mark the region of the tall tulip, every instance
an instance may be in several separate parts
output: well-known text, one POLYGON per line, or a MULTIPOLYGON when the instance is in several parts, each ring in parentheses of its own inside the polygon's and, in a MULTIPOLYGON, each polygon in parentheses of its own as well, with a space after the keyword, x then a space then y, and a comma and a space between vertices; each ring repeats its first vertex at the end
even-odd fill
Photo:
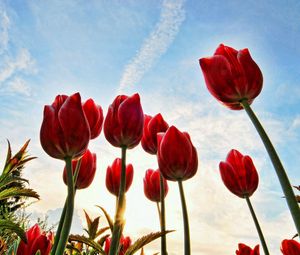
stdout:
POLYGON ((158 133, 157 136, 158 147, 157 152, 157 156, 159 168, 164 178, 171 181, 177 181, 178 183, 181 201, 183 217, 184 227, 184 244, 185 242, 184 253, 186 255, 190 255, 191 251, 190 242, 189 225, 187 208, 185 198, 182 181, 189 179, 195 175, 197 171, 198 167, 198 158, 196 149, 193 145, 190 138, 189 134, 185 132, 180 132, 176 127, 172 126, 164 133, 158 133))
POLYGON ((94 104, 96 103, 92 100, 94 99, 88 99, 83 105, 83 109, 89 124, 91 135, 91 139, 94 139, 100 135, 102 128, 104 116, 103 118, 103 112, 101 106, 94 104))
POLYGON ((262 89, 263 81, 263 77, 261 71, 258 66, 251 57, 248 49, 244 49, 238 51, 230 47, 221 44, 215 52, 213 57, 205 58, 201 58, 199 62, 203 73, 208 90, 216 99, 229 108, 235 110, 243 109, 243 106, 239 102, 245 98, 250 105, 257 96, 258 96, 262 89))
POLYGON ((258 66, 251 57, 248 49, 244 49, 238 51, 230 47, 221 44, 217 49, 212 57, 206 58, 201 58, 199 61, 205 79, 206 85, 210 93, 219 101, 227 107, 233 110, 245 109, 246 112, 251 120, 262 140, 268 153, 274 167, 283 191, 290 211, 299 236, 300 236, 300 209, 288 177, 277 153, 272 143, 260 122, 250 106, 254 99, 258 96, 261 91, 263 82, 263 76, 258 66))
POLYGON ((122 162, 120 184, 118 195, 115 217, 112 236, 111 248, 108 255, 116 255, 123 228, 125 223, 124 216, 126 204, 126 150, 133 148, 139 144, 143 134, 144 116, 140 100, 139 94, 135 94, 129 97, 125 95, 118 95, 109 107, 104 123, 104 134, 106 138, 113 146, 121 148, 121 160, 122 162))
POLYGON ((282 241, 281 246, 281 251, 283 255, 299 255, 300 253, 300 243, 295 240, 291 239, 290 240, 286 239, 282 241))
MULTIPOLYGON (((92 182, 94 178, 96 170, 96 160, 97 158, 95 153, 91 153, 88 149, 83 156, 82 156, 77 178, 76 183, 75 185, 76 189, 84 189, 88 187, 92 182)), ((79 160, 73 160, 72 163, 72 167, 73 175, 74 175, 78 161, 79 160)), ((64 182, 67 186, 67 173, 66 168, 64 168, 63 177, 64 182)))
MULTIPOLYGON (((107 168, 106 175, 106 186, 109 192, 116 196, 119 196, 120 183, 121 179, 121 160, 120 158, 116 158, 113 162, 112 166, 108 166, 107 168)), ((134 173, 132 164, 128 164, 126 167, 126 180, 125 191, 127 192, 131 185, 133 180, 133 175, 134 173)))
POLYGON ((139 94, 134 94, 133 96, 129 97, 125 95, 121 95, 117 96, 113 102, 109 107, 104 123, 104 133, 106 138, 113 146, 118 147, 125 147, 129 149, 134 147, 138 145, 142 137, 143 132, 144 116, 142 108, 140 103, 140 99, 139 94))
POLYGON ((160 113, 152 117, 149 115, 145 115, 144 117, 144 121, 143 136, 141 142, 143 149, 147 152, 151 154, 156 155, 157 151, 157 133, 162 132, 166 132, 169 126, 167 122, 165 122, 161 114, 160 113))
MULTIPOLYGON (((154 202, 160 202, 160 190, 161 192, 160 185, 160 173, 159 169, 157 170, 148 169, 146 172, 143 182, 144 182, 144 193, 146 197, 150 200, 154 202)), ((164 196, 165 198, 168 192, 168 185, 166 180, 164 179, 163 178, 164 184, 164 196)))
POLYGON ((234 194, 241 198, 245 198, 254 222, 263 248, 265 253, 265 255, 269 255, 269 252, 262 231, 255 213, 250 200, 250 196, 254 193, 258 186, 258 174, 252 160, 249 156, 242 155, 239 151, 232 149, 228 154, 225 162, 220 162, 219 166, 222 180, 226 187, 234 194))
POLYGON ((236 250, 236 255, 260 255, 259 249, 259 245, 256 245, 253 249, 246 245, 242 243, 238 244, 238 250, 236 250))
MULTIPOLYGON (((157 133, 166 132, 169 126, 167 122, 165 121, 160 113, 159 113, 152 117, 149 115, 144 114, 144 121, 143 136, 141 142, 141 144, 144 150, 149 153, 155 155, 157 154, 157 133)), ((159 186, 160 194, 158 193, 159 199, 161 203, 159 208, 158 202, 157 205, 159 212, 161 227, 161 232, 165 232, 166 229, 165 224, 165 205, 164 200, 165 196, 164 192, 166 188, 164 187, 166 182, 161 173, 160 174, 160 181, 159 186)), ((166 236, 162 234, 161 239, 161 254, 165 255, 167 253, 166 236)), ((152 191, 149 195, 154 195, 152 191)), ((158 199, 157 196, 156 200, 158 199)))
POLYGON ((74 191, 72 171, 72 159, 79 158, 86 152, 90 138, 91 138, 90 127, 82 106, 81 98, 79 92, 69 96, 63 95, 57 95, 52 105, 44 106, 44 116, 40 132, 40 139, 43 149, 52 157, 65 160, 67 169, 68 189, 68 193, 65 212, 61 216, 60 223, 63 225, 60 231, 56 234, 55 242, 53 246, 52 253, 63 254, 71 227, 74 208, 74 191))
POLYGON ((64 159, 68 157, 75 158, 82 156, 86 150, 90 139, 90 128, 82 107, 80 94, 78 93, 69 96, 61 95, 57 95, 52 105, 46 105, 44 108, 44 115, 40 133, 40 138, 41 144, 46 153, 52 157, 59 159, 64 159))
POLYGON ((40 227, 36 224, 27 230, 26 234, 27 240, 27 244, 23 241, 21 240, 17 250, 17 255, 33 255, 37 253, 39 250, 41 255, 48 255, 50 252, 52 246, 54 234, 50 231, 47 235, 46 233, 41 231, 40 227))
POLYGON ((172 181, 183 181, 188 179, 192 177, 196 174, 198 166, 198 161, 197 152, 191 141, 189 134, 185 132, 180 132, 175 126, 171 126, 166 132, 165 134, 159 133, 157 137, 158 141, 158 154, 157 152, 159 168, 161 172, 165 179, 172 181))
POLYGON ((252 160, 249 156, 243 156, 239 151, 232 149, 228 154, 225 162, 221 162, 219 165, 221 175, 223 182, 228 189, 234 194, 242 198, 249 197, 254 193, 258 186, 259 179, 258 174, 252 160))

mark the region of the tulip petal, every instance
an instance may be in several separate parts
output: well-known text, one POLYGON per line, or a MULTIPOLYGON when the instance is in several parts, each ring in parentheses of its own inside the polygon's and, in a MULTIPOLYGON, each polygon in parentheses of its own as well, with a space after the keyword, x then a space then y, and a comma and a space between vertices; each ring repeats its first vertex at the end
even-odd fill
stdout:
POLYGON ((262 89, 263 81, 263 76, 261 70, 252 58, 250 54, 248 49, 242 49, 244 50, 240 50, 237 56, 237 58, 244 71, 247 82, 246 81, 246 86, 243 93, 248 98, 253 98, 257 97, 260 93, 262 89))
POLYGON ((81 101, 80 95, 81 94, 77 93, 69 97, 68 97, 60 109, 58 115, 58 119, 60 123, 65 139, 66 146, 66 150, 68 154, 67 156, 77 157, 83 155, 87 148, 90 138, 90 131, 89 127, 88 122, 83 111, 81 101))
POLYGON ((119 108, 118 117, 120 125, 122 132, 122 143, 129 148, 133 148, 138 144, 141 139, 143 134, 144 116, 142 108, 140 102, 140 98, 138 94, 135 94, 131 97, 129 97, 121 103, 119 108))

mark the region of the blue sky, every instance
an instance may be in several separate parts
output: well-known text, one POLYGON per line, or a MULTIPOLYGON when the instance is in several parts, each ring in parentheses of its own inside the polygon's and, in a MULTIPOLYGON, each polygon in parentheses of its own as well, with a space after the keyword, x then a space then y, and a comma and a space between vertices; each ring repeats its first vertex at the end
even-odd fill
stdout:
MULTIPOLYGON (((300 185, 299 168, 300 116, 299 111, 300 87, 299 51, 298 43, 300 39, 300 3, 296 1, 213 1, 179 0, 145 1, 16 1, 1 1, 0 8, 0 154, 3 159, 6 149, 6 139, 10 140, 15 151, 26 139, 31 138, 30 153, 38 157, 28 168, 26 174, 31 180, 31 186, 41 194, 42 200, 28 208, 36 215, 47 213, 55 216, 63 204, 65 188, 61 180, 62 162, 50 158, 43 152, 39 142, 39 132, 44 104, 51 104, 56 94, 70 94, 79 91, 84 101, 91 97, 103 107, 105 114, 109 104, 118 93, 132 94, 138 92, 141 96, 144 112, 153 115, 160 111, 168 122, 190 133, 199 155, 200 165, 197 175, 186 184, 190 214, 193 254, 233 254, 239 241, 253 246, 259 242, 252 222, 244 201, 235 197, 227 191, 220 179, 217 168, 219 161, 224 160, 228 151, 233 147, 252 156, 260 174, 260 185, 253 197, 253 203, 261 220, 270 249, 275 254, 280 254, 279 246, 282 239, 291 237, 295 231, 276 176, 265 151, 252 125, 243 111, 230 111, 218 103, 207 91, 198 62, 199 58, 212 55, 218 44, 223 43, 238 49, 248 48, 264 74, 264 88, 253 104, 253 108, 260 118, 278 150, 292 183, 300 185)), ((137 205, 130 201, 128 206, 126 233, 136 238, 140 234, 158 229, 155 206, 144 199, 140 191, 144 173, 147 168, 157 168, 155 159, 144 153, 139 147, 129 152, 129 159, 135 167, 135 178, 133 187, 128 193, 128 201, 137 199, 147 212, 136 215, 137 205), (153 221, 145 220, 144 216, 151 217, 153 221)), ((104 188, 105 169, 120 153, 109 145, 102 136, 91 144, 91 149, 98 154, 98 172, 91 188, 78 194, 74 231, 79 231, 83 207, 95 217, 98 212, 93 205, 101 204, 113 213, 114 201, 104 188)), ((170 193, 166 201, 169 214, 168 227, 178 230, 169 237, 170 254, 180 254, 182 247, 181 209, 173 206, 178 197, 176 184, 171 184, 170 193)), ((146 253, 158 251, 158 243, 146 248, 146 253)))

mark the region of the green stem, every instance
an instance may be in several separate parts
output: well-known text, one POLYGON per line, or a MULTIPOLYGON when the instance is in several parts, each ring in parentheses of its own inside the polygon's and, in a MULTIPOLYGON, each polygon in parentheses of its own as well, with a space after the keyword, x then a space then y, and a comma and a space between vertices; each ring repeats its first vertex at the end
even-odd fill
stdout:
MULTIPOLYGON (((67 204, 68 199, 66 199, 64 206, 59 223, 56 233, 55 238, 55 240, 51 250, 51 255, 54 255, 56 251, 58 243, 60 239, 61 232, 65 219, 67 204)), ((81 164, 82 158, 80 158, 77 163, 73 179, 74 179, 74 183, 76 183, 79 171, 81 164)))
POLYGON ((246 100, 242 100, 241 103, 250 118, 261 138, 263 142, 271 160, 274 167, 283 191, 290 211, 299 236, 300 236, 300 209, 288 177, 276 151, 264 129, 255 114, 246 100))
MULTIPOLYGON (((160 215, 161 227, 161 232, 165 232, 166 230, 165 224, 166 226, 165 219, 165 193, 164 180, 162 175, 160 172, 160 193, 161 211, 160 215)), ((163 234, 161 237, 161 253, 162 255, 166 255, 168 254, 167 252, 166 235, 167 234, 163 234)))
POLYGON ((266 244, 265 239, 260 226, 257 218, 251 203, 250 200, 249 196, 245 196, 246 201, 252 216, 254 222, 260 239, 265 255, 269 255, 269 252, 266 244))
POLYGON ((54 255, 56 251, 58 243, 60 239, 61 230, 65 219, 67 204, 67 199, 66 199, 63 210, 61 216, 57 230, 56 234, 55 235, 55 240, 51 250, 51 255, 54 255))
POLYGON ((191 254, 190 241, 189 224, 187 208, 185 198, 183 187, 182 180, 178 180, 179 189, 181 201, 182 206, 182 210, 184 227, 184 255, 189 255, 191 254))
POLYGON ((74 208, 74 195, 75 191, 74 186, 72 168, 72 157, 68 157, 64 160, 66 161, 67 179, 68 187, 67 206, 65 218, 60 235, 60 237, 55 254, 56 255, 63 255, 67 243, 70 230, 71 227, 74 208))
POLYGON ((121 178, 119 191, 119 195, 117 201, 117 207, 115 215, 115 219, 113 229, 112 238, 109 253, 109 255, 117 255, 119 250, 119 243, 122 233, 125 222, 124 218, 124 214, 126 207, 126 198, 125 194, 126 182, 126 146, 122 147, 122 155, 121 159, 122 161, 121 178))
POLYGON ((161 227, 161 213, 160 209, 159 202, 156 202, 159 219, 160 225, 161 227))

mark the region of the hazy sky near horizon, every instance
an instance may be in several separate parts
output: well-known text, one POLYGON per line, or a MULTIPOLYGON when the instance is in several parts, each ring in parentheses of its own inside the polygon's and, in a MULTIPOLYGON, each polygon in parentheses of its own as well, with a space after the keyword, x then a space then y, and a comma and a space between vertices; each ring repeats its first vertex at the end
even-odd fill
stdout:
MULTIPOLYGON (((199 58, 212 55, 219 44, 223 43, 237 49, 248 48, 264 74, 264 88, 252 105, 277 148, 292 183, 299 186, 300 144, 300 51, 298 46, 300 39, 300 1, 239 1, 153 0, 98 1, 66 0, 40 1, 2 0, 0 4, 0 153, 3 163, 7 147, 6 139, 10 140, 14 152, 30 137, 29 154, 39 157, 28 164, 24 174, 30 179, 30 184, 41 196, 41 200, 27 208, 33 215, 40 216, 47 213, 51 223, 57 222, 66 194, 66 188, 62 181, 63 162, 49 157, 40 147, 39 132, 45 104, 51 104, 57 94, 72 94, 79 91, 84 101, 91 97, 103 108, 105 115, 109 105, 118 94, 140 94, 144 112, 151 115, 161 112, 168 123, 190 133, 193 142, 197 149, 200 162, 198 172, 194 178, 184 183, 189 211, 193 255, 216 254, 220 255, 235 254, 238 243, 242 242, 252 246, 258 244, 259 240, 245 201, 236 197, 225 188, 219 176, 218 165, 226 156, 230 149, 234 148, 252 157, 260 175, 260 184, 252 199, 272 254, 281 254, 279 249, 281 240, 292 237, 296 231, 282 194, 277 177, 263 146, 250 121, 244 111, 230 111, 217 102, 207 91, 198 62, 199 58)), ((142 185, 145 172, 148 168, 157 168, 155 157, 148 155, 139 146, 128 152, 128 161, 133 164, 135 171, 133 184, 128 193, 125 234, 135 239, 141 234, 159 230, 156 208, 154 204, 144 198, 142 185)), ((76 198, 76 212, 72 232, 77 233, 84 226, 83 208, 95 217, 101 212, 94 205, 104 206, 113 216, 115 201, 105 188, 105 170, 121 152, 109 144, 102 135, 90 143, 90 150, 97 153, 98 165, 96 177, 90 188, 79 192, 76 198)), ((168 236, 169 255, 183 254, 183 230, 177 183, 170 183, 170 191, 166 199, 167 215, 167 228, 177 230, 168 236)), ((159 251, 159 241, 145 247, 146 255, 159 251)))

